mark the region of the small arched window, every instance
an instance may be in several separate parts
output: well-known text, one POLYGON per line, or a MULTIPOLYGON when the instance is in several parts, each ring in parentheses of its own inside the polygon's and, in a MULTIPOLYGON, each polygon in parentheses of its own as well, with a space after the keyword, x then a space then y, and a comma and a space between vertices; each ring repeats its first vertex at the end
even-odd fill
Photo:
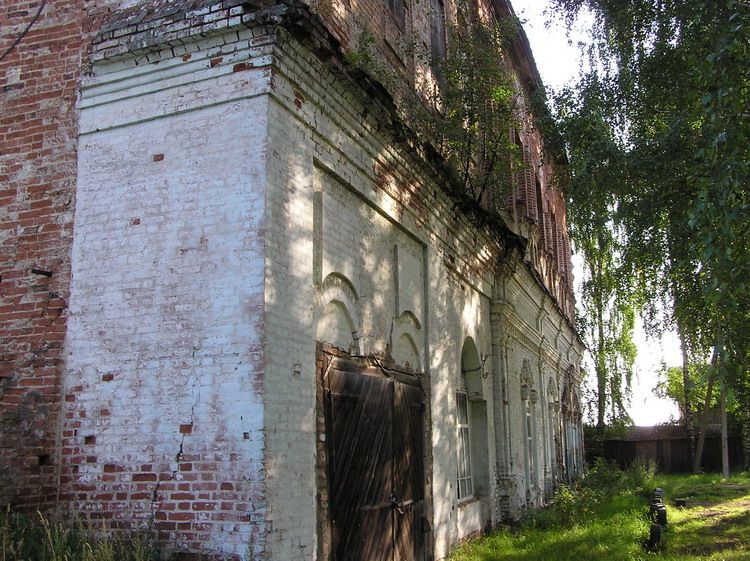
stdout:
POLYGON ((531 489, 536 487, 538 483, 537 468, 537 447, 536 434, 537 430, 535 406, 538 400, 538 393, 533 384, 533 378, 531 374, 531 369, 528 360, 524 360, 521 373, 521 398, 523 403, 524 419, 524 438, 525 442, 524 451, 527 473, 527 491, 531 492, 531 489))
POLYGON ((489 492, 489 470, 487 416, 487 404, 484 396, 483 381, 487 375, 484 363, 486 356, 481 357, 472 338, 467 336, 462 349, 460 378, 456 393, 457 427, 457 499, 461 500, 486 497, 489 492))
POLYGON ((469 408, 468 397, 465 389, 461 388, 456 392, 457 420, 457 446, 458 450, 457 479, 457 498, 460 500, 467 499, 473 496, 473 488, 470 444, 471 440, 469 417, 469 408))

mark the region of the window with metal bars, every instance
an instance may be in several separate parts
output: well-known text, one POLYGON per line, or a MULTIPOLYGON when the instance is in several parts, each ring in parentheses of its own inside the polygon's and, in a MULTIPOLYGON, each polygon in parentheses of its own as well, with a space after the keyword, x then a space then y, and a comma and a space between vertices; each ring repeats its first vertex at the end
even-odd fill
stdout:
POLYGON ((447 47, 445 17, 445 8, 443 0, 430 0, 430 20, 431 42, 431 62, 433 71, 439 83, 444 86, 443 62, 447 52, 447 47))
POLYGON ((458 453, 457 462, 457 498, 460 500, 473 497, 473 488, 471 464, 470 443, 471 445, 468 403, 468 398, 465 392, 460 391, 456 393, 457 415, 457 449, 458 453))
POLYGON ((532 408, 528 400, 526 403, 526 429, 527 451, 528 460, 529 480, 532 484, 535 483, 535 476, 536 472, 535 467, 534 440, 533 422, 532 413, 532 408))

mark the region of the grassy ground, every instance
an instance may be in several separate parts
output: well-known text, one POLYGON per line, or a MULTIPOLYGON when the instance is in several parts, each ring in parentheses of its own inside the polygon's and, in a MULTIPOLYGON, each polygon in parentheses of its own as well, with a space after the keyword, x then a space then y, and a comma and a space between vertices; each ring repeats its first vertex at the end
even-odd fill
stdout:
MULTIPOLYGON (((452 561, 750 561, 750 474, 742 474, 725 481, 716 475, 654 475, 641 467, 624 472, 605 464, 597 464, 589 473, 583 485, 573 489, 563 487, 557 497, 553 506, 526 519, 517 528, 500 530, 489 536, 472 541, 460 548, 450 557, 452 561), (668 521, 663 551, 648 554, 641 545, 647 539, 650 522, 647 515, 650 492, 656 486, 663 488, 668 509, 668 521), (676 498, 686 499, 687 506, 683 508, 672 506, 676 498)), ((7 510, 0 512, 0 561, 160 561, 162 557, 144 533, 126 541, 117 541, 103 533, 82 529, 77 523, 55 522, 38 516, 29 518, 7 510)))
POLYGON ((163 557, 152 544, 149 535, 143 532, 137 533, 128 539, 116 540, 106 533, 92 529, 84 529, 81 524, 68 520, 51 520, 38 514, 30 517, 8 510, 0 510, 0 561, 163 561, 163 557))
POLYGON ((703 560, 720 561, 746 561, 750 559, 750 473, 723 480, 717 475, 685 476, 662 476, 655 479, 662 487, 670 498, 687 498, 687 508, 669 508, 669 531, 667 535, 668 548, 664 558, 673 561, 703 560))
POLYGON ((593 474, 594 481, 576 490, 564 489, 553 507, 525 520, 518 528, 501 530, 462 546, 450 557, 451 561, 655 561, 750 561, 750 474, 742 474, 725 481, 716 475, 652 475, 644 470, 619 475, 610 468, 600 466, 593 474), (649 553, 641 546, 647 537, 650 524, 647 516, 649 492, 656 486, 663 488, 668 509, 668 521, 663 550, 657 553, 649 553), (687 498, 687 505, 684 509, 673 506, 674 498, 687 498))

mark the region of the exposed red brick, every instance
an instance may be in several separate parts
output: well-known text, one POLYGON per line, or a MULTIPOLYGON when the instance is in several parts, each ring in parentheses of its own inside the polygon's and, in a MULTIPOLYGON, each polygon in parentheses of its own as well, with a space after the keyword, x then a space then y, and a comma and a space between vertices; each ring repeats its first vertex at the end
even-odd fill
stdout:
POLYGON ((233 72, 238 72, 248 70, 254 67, 249 63, 245 62, 241 63, 238 63, 234 65, 233 66, 233 72))
POLYGON ((153 473, 138 473, 133 475, 132 480, 135 482, 157 482, 157 475, 153 473))

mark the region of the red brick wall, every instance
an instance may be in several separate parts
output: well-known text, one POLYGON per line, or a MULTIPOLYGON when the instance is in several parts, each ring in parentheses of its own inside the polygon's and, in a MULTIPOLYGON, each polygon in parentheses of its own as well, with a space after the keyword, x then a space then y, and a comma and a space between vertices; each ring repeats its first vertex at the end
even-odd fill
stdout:
MULTIPOLYGON (((0 484, 0 502, 48 503, 54 499, 55 439, 60 398, 59 391, 69 280, 72 228, 76 125, 74 113, 81 47, 80 2, 62 1, 46 7, 37 22, 15 48, 0 64, 0 216, 0 484), (32 269, 49 271, 51 276, 34 273, 32 269)), ((7 0, 0 16, 0 48, 4 53, 36 13, 39 2, 7 0)))
MULTIPOLYGON (((55 444, 61 397, 59 391, 70 277, 70 253, 75 196, 77 116, 75 106, 84 53, 96 21, 114 1, 84 2, 80 0, 47 1, 34 25, 0 63, 0 502, 22 503, 30 506, 50 504, 55 498, 55 444)), ((5 0, 0 15, 0 54, 6 52, 39 11, 40 1, 5 0)))

